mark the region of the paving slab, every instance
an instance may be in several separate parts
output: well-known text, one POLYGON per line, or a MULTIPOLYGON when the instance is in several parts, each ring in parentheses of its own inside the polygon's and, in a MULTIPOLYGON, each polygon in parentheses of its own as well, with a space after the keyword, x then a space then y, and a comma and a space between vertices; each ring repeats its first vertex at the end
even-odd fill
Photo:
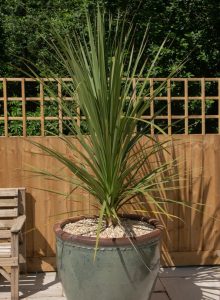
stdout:
POLYGON ((158 278, 155 285, 154 290, 156 292, 164 292, 165 290, 163 284, 161 282, 160 278, 158 278))
POLYGON ((164 292, 155 292, 157 293, 153 293, 150 300, 170 300, 166 293, 164 292))
POLYGON ((205 278, 189 277, 169 277, 167 278, 161 278, 161 281, 165 288, 171 300, 206 300, 220 300, 220 283, 219 279, 214 279, 209 277, 205 278))
POLYGON ((220 279, 220 266, 210 266, 202 267, 204 266, 199 266, 197 267, 179 267, 165 268, 161 268, 159 273, 159 277, 161 278, 166 277, 199 277, 201 278, 209 276, 212 277, 220 279))
POLYGON ((26 298, 22 298, 22 300, 66 300, 66 298, 64 297, 45 297, 45 296, 42 298, 37 297, 35 298, 28 298, 30 297, 26 298))
MULTIPOLYGON (((61 300, 65 299, 62 293, 62 287, 57 275, 54 271, 50 273, 46 273, 30 274, 20 276, 19 285, 19 293, 20 299, 30 299, 32 300, 37 298, 41 300, 45 299, 50 298, 50 300, 57 300, 61 299, 61 300)), ((0 300, 6 299, 10 299, 10 284, 4 279, 0 278, 0 300)))
MULTIPOLYGON (((192 268, 183 267, 179 268, 165 268, 160 270, 160 274, 155 286, 154 292, 152 295, 151 300, 220 300, 220 267, 194 267, 192 268)), ((62 287, 58 277, 54 271, 49 273, 41 273, 22 275, 20 278, 20 299, 25 300, 66 300, 62 293, 62 287)), ((0 300, 10 300, 10 284, 0 276, 0 300)))

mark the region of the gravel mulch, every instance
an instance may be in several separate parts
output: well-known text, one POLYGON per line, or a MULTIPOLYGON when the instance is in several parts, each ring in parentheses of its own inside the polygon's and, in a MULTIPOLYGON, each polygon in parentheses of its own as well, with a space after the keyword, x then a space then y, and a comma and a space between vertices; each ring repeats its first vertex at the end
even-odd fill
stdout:
MULTIPOLYGON (((122 238, 128 236, 132 237, 136 236, 137 237, 148 233, 154 230, 155 227, 143 221, 132 220, 123 218, 121 220, 121 224, 114 227, 110 226, 106 228, 106 224, 103 220, 100 234, 100 238, 122 238)), ((98 224, 98 218, 86 218, 79 221, 73 223, 69 223, 64 226, 63 230, 71 234, 92 237, 96 237, 98 224)))

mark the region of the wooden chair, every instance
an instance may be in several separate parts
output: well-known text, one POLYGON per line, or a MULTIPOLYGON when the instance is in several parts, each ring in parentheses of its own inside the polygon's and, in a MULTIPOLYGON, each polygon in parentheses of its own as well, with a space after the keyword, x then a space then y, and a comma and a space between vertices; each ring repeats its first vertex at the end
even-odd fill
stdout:
POLYGON ((21 257, 19 253, 23 255, 23 259, 25 256, 25 243, 21 241, 22 228, 25 222, 26 217, 25 212, 25 188, 0 188, 0 272, 11 284, 11 299, 15 300, 19 299, 19 264, 21 261, 21 257))

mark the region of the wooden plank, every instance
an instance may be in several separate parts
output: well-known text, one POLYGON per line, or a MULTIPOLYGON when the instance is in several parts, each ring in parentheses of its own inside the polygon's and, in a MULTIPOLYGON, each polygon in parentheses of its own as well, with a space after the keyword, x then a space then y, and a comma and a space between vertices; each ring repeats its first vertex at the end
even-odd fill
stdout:
POLYGON ((219 233, 220 223, 220 206, 219 199, 220 195, 219 180, 220 171, 219 166, 219 160, 220 140, 218 139, 216 140, 214 135, 206 135, 204 138, 204 143, 203 147, 204 155, 203 185, 204 194, 203 197, 203 202, 204 206, 203 211, 203 225, 201 229, 202 237, 202 250, 209 250, 220 249, 219 233))
MULTIPOLYGON (((10 230, 0 230, 0 240, 2 238, 6 239, 11 237, 11 233, 10 230)), ((0 243, 0 247, 1 249, 1 245, 0 243)))
MULTIPOLYGON (((152 119, 153 117, 155 112, 154 111, 154 88, 153 84, 154 84, 152 77, 150 80, 150 115, 152 119)), ((151 125, 151 135, 154 135, 154 127, 155 126, 151 125)))
MULTIPOLYGON (((12 82, 17 82, 18 80, 18 82, 22 80, 22 78, 7 78, 6 77, 7 81, 12 82)), ((3 77, 3 79, 4 79, 4 78, 3 77)))
POLYGON ((10 245, 12 244, 9 242, 5 242, 3 243, 4 242, 0 243, 1 247, 6 247, 7 248, 12 247, 10 245))
POLYGON ((22 101, 22 97, 7 97, 7 100, 10 101, 19 101, 17 102, 22 101))
MULTIPOLYGON (((46 243, 44 238, 41 235, 40 239, 41 247, 45 249, 40 251, 34 256, 38 256, 39 254, 50 257, 54 255, 55 247, 55 234, 50 234, 53 226, 57 219, 62 219, 73 215, 70 213, 72 210, 76 210, 76 207, 83 206, 81 201, 72 201, 71 199, 67 199, 63 196, 59 196, 55 198, 53 193, 42 193, 47 200, 45 204, 45 214, 41 216, 41 221, 43 225, 41 230, 45 230, 47 238, 46 243), (58 217, 57 212, 63 213, 64 214, 58 217), (49 218, 46 211, 49 212, 50 216, 54 216, 49 218)), ((68 157, 71 157, 72 153, 63 143, 56 143, 52 145, 60 152, 63 153, 68 157)), ((51 180, 47 182, 48 189, 53 190, 61 190, 57 185, 57 181, 51 181, 51 180)), ((67 183, 63 182, 62 186, 62 192, 70 193, 72 187, 67 183)), ((44 165, 45 165, 46 169, 50 169, 51 163, 53 164, 53 159, 47 159, 44 165)), ((71 176, 71 172, 65 170, 61 170, 59 175, 65 174, 71 176)), ((47 142, 47 146, 51 145, 50 138, 47 142)), ((78 142, 73 139, 76 144, 74 144, 78 146, 78 142)), ((78 190, 77 195, 81 195, 78 190)), ((37 232, 36 234, 36 240, 37 238, 37 232)))
MULTIPOLYGON (((137 94, 136 96, 137 91, 136 86, 136 79, 133 79, 132 82, 132 97, 131 95, 132 102, 135 102, 136 100, 137 94)), ((135 128, 135 132, 137 132, 137 125, 135 128)))
POLYGON ((0 197, 14 197, 18 196, 18 189, 14 188, 0 188, 0 197))
MULTIPOLYGON (((7 78, 9 77, 5 78, 9 81, 20 81, 23 79, 21 78, 7 78)), ((184 81, 184 78, 179 77, 170 78, 172 79, 172 81, 184 81)), ((197 81, 201 80, 201 77, 192 77, 188 79, 191 81, 197 81)), ((218 81, 218 78, 211 78, 207 77, 206 76, 205 81, 218 81)), ((25 77, 25 81, 29 81, 34 82, 38 80, 34 78, 27 77, 26 79, 25 77)), ((56 78, 41 78, 45 81, 55 81, 58 79, 56 78)), ((162 77, 158 78, 154 78, 159 81, 164 81, 168 79, 165 77, 162 77)), ((66 82, 72 81, 72 78, 62 78, 63 81, 68 81, 66 82)), ((2 77, 1 76, 0 81, 3 81, 4 78, 2 77)), ((145 80, 145 78, 140 78, 140 80, 145 80)))
POLYGON ((190 204, 191 206, 189 214, 191 218, 189 224, 188 222, 189 227, 190 237, 190 251, 201 251, 203 242, 203 234, 202 234, 205 224, 203 224, 203 213, 204 195, 204 161, 206 158, 207 154, 204 153, 204 136, 198 137, 191 137, 191 171, 190 204))
POLYGON ((61 135, 63 132, 63 121, 62 106, 62 81, 63 80, 59 79, 58 84, 58 103, 59 101, 58 107, 59 113, 58 111, 59 119, 59 134, 61 135))
POLYGON ((18 215, 18 208, 15 208, 11 209, 1 209, 0 212, 0 217, 5 217, 3 218, 10 217, 17 217, 18 215))
POLYGON ((26 97, 26 101, 39 101, 42 99, 39 97, 26 97))
POLYGON ((19 249, 19 264, 22 265, 20 264, 25 264, 25 267, 23 268, 19 267, 21 268, 19 269, 23 272, 23 270, 21 270, 22 269, 24 269, 27 273, 26 262, 26 255, 23 255, 21 251, 19 249))
MULTIPOLYGON (((209 197, 209 202, 212 208, 211 216, 213 216, 213 220, 212 235, 213 240, 211 245, 213 250, 214 249, 216 250, 220 249, 220 238, 219 234, 220 230, 220 200, 219 202, 220 196, 220 186, 219 182, 220 174, 219 161, 220 161, 219 157, 220 149, 220 140, 218 137, 216 140, 215 136, 212 136, 213 142, 213 162, 214 160, 213 166, 212 173, 208 175, 211 177, 212 182, 213 180, 213 195, 209 197)), ((206 143, 209 143, 208 139, 206 143)), ((219 109, 220 111, 220 107, 219 105, 219 109)))
MULTIPOLYGON (((38 223, 36 220, 37 214, 35 214, 35 205, 39 200, 39 195, 41 198, 41 194, 38 193, 32 189, 28 188, 27 190, 26 197, 26 212, 27 220, 25 223, 25 230, 24 228, 25 234, 23 235, 26 239, 26 243, 25 247, 26 253, 27 251, 26 256, 33 256, 34 243, 33 240, 34 231, 38 229, 38 223)), ((34 166, 35 163, 35 156, 32 152, 35 150, 36 153, 36 147, 34 150, 34 148, 31 144, 24 141, 20 141, 22 149, 22 155, 20 150, 18 154, 22 156, 22 160, 27 162, 28 164, 31 160, 34 166)), ((24 178, 20 181, 19 185, 21 186, 40 186, 41 182, 38 184, 38 178, 34 179, 32 176, 28 176, 28 178, 24 178)), ((41 141, 37 138, 35 139, 39 142, 41 141)), ((21 170, 24 166, 20 166, 21 170)))
POLYGON ((45 134, 44 116, 44 85, 42 81, 40 81, 40 113, 41 129, 41 136, 44 136, 45 134))
MULTIPOLYGON (((9 249, 5 249, 5 250, 0 249, 0 259, 4 260, 2 259, 6 258, 10 258, 11 256, 11 251, 9 249)), ((4 264, 0 264, 2 267, 3 265, 4 264)))
POLYGON ((171 266, 169 267, 176 266, 191 266, 195 265, 199 266, 204 265, 220 265, 220 250, 209 250, 207 251, 189 251, 179 252, 181 251, 176 252, 172 252, 172 251, 168 252, 162 251, 162 255, 161 264, 163 266, 171 266))
POLYGON ((10 282, 11 281, 10 274, 4 270, 4 269, 0 267, 0 275, 1 273, 3 277, 4 275, 4 278, 10 282))
POLYGON ((10 257, 11 255, 11 243, 9 242, 5 243, 4 241, 4 243, 0 243, 0 257, 10 257))
MULTIPOLYGON (((166 229, 167 234, 166 247, 171 251, 177 251, 178 249, 178 219, 176 218, 166 218, 166 229)), ((168 153, 164 151, 164 158, 160 159, 159 162, 165 163, 169 162, 179 156, 177 147, 174 147, 174 141, 170 141, 169 144, 171 146, 166 148, 168 152, 168 153)), ((174 187, 175 189, 177 183, 173 183, 175 184, 170 184, 171 190, 166 190, 165 193, 167 199, 176 200, 178 201, 179 199, 176 189, 172 190, 174 187)), ((179 216, 179 210, 180 208, 178 204, 174 203, 169 203, 165 206, 167 207, 167 212, 173 216, 179 216)), ((164 137, 165 140, 167 140, 167 137, 164 137)), ((159 168, 159 163, 158 166, 159 168)))
POLYGON ((1 258, 0 256, 0 266, 4 267, 17 266, 18 264, 18 257, 8 258, 1 258))
POLYGON ((173 158, 177 160, 178 163, 176 167, 176 172, 178 180, 175 185, 178 186, 178 190, 176 192, 176 200, 181 202, 178 206, 178 217, 180 218, 177 222, 176 226, 173 226, 173 231, 177 230, 178 247, 176 248, 180 251, 189 250, 190 248, 190 233, 189 229, 190 225, 190 209, 183 204, 189 203, 189 198, 190 186, 189 182, 191 167, 191 150, 190 152, 191 146, 189 136, 186 135, 182 140, 176 140, 174 144, 174 153, 173 158))
POLYGON ((168 122, 168 135, 171 135, 172 133, 172 129, 171 125, 172 127, 171 110, 171 82, 169 78, 167 81, 167 106, 168 122))
POLYGON ((185 79, 184 82, 184 112, 185 122, 184 121, 185 128, 185 132, 184 132, 187 136, 189 132, 188 128, 189 130, 188 125, 188 79, 185 79))
POLYGON ((3 207, 14 207, 18 206, 18 198, 0 198, 0 208, 3 207))
POLYGON ((27 131, 26 124, 26 102, 25 87, 25 80, 26 79, 22 78, 21 86, 22 102, 22 114, 23 130, 23 136, 26 137, 26 129, 27 131))
MULTIPOLYGON (((20 271, 24 273, 27 273, 26 258, 27 255, 26 250, 26 237, 27 233, 26 226, 26 222, 25 222, 22 228, 22 233, 20 236, 22 237, 21 241, 23 242, 19 243, 19 257, 20 271)), ((26 189, 24 188, 19 188, 19 193, 20 201, 18 209, 19 213, 19 215, 23 215, 27 216, 26 211, 26 189)))
POLYGON ((218 79, 218 134, 220 134, 220 79, 218 79))
POLYGON ((1 219, 0 222, 0 229, 12 228, 11 227, 14 221, 14 219, 8 219, 10 220, 5 219, 1 219))
POLYGON ((26 215, 26 188, 19 188, 19 201, 20 199, 18 206, 18 211, 19 215, 26 215))
POLYGON ((3 80, 3 91, 4 107, 4 136, 7 137, 8 135, 8 116, 7 101, 7 82, 5 77, 3 80))
POLYGON ((19 244, 18 240, 18 236, 17 234, 13 234, 12 236, 11 243, 11 253, 12 257, 13 257, 17 256, 17 265, 11 267, 11 295, 12 299, 19 299, 19 288, 18 290, 19 284, 19 274, 18 259, 18 251, 19 249, 18 244, 19 244))
POLYGON ((44 271, 45 272, 51 272, 56 270, 56 257, 54 256, 52 257, 28 257, 27 260, 27 268, 28 272, 44 271))
POLYGON ((201 97, 202 97, 201 99, 202 103, 201 102, 202 106, 201 104, 202 112, 202 134, 204 135, 206 131, 205 120, 205 80, 203 77, 201 80, 201 97))
POLYGON ((15 219, 15 221, 11 228, 11 233, 19 233, 17 232, 21 231, 22 228, 26 219, 26 217, 27 216, 23 215, 15 219))
POLYGON ((23 117, 12 117, 10 116, 6 119, 9 121, 13 121, 17 120, 18 121, 22 121, 23 119, 23 117))

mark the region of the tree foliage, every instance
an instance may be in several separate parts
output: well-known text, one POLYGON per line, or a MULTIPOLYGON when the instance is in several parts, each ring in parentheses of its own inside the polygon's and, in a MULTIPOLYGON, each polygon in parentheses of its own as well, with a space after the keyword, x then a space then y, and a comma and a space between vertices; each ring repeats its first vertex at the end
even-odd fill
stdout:
MULTIPOLYGON (((140 2, 139 0, 126 1, 120 0, 99 0, 100 3, 104 2, 105 6, 111 13, 116 14, 120 11, 122 12, 127 11, 128 24, 131 20, 137 25, 136 34, 136 40, 140 42, 147 25, 150 23, 149 46, 146 52, 146 56, 154 57, 164 38, 167 37, 167 42, 157 68, 156 67, 154 77, 166 76, 178 64, 189 55, 189 59, 180 73, 181 76, 192 76, 205 77, 220 76, 220 62, 219 58, 220 46, 220 37, 219 33, 220 23, 220 2, 213 0, 172 0, 168 1, 164 0, 145 0, 140 2)), ((25 58, 33 62, 38 67, 46 73, 47 71, 46 65, 53 65, 53 70, 60 76, 65 76, 65 72, 59 68, 57 63, 52 58, 49 47, 45 41, 50 36, 49 26, 56 26, 62 34, 70 33, 74 30, 83 30, 84 8, 88 7, 91 13, 98 2, 94 0, 68 0, 64 1, 58 0, 2 0, 0 8, 0 59, 1 63, 0 76, 14 77, 19 76, 23 76, 23 74, 18 68, 24 69, 23 62, 19 60, 19 56, 25 58)), ((139 46, 137 41, 137 50, 139 46)))

